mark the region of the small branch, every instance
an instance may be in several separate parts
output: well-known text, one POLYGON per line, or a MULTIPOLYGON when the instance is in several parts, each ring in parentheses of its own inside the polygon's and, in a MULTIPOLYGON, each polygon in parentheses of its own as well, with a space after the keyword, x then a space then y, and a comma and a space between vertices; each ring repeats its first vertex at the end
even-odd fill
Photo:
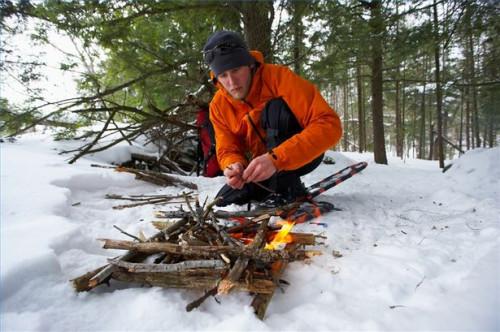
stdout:
POLYGON ((197 191, 197 185, 193 183, 182 180, 174 176, 169 175, 164 173, 145 170, 139 170, 131 168, 119 166, 115 169, 120 172, 126 172, 130 173, 135 174, 137 178, 160 185, 166 186, 173 185, 180 185, 197 191))
POLYGON ((416 291, 419 286, 420 288, 420 286, 424 281, 426 277, 425 275, 417 285, 416 284, 415 291, 416 291))
POLYGON ((186 306, 186 311, 189 312, 198 307, 205 301, 208 297, 217 295, 217 287, 214 287, 208 291, 202 296, 196 300, 190 303, 186 306))
POLYGON ((144 241, 137 237, 131 234, 126 232, 117 226, 115 225, 112 226, 123 234, 132 238, 142 243, 143 241, 144 243, 144 241))

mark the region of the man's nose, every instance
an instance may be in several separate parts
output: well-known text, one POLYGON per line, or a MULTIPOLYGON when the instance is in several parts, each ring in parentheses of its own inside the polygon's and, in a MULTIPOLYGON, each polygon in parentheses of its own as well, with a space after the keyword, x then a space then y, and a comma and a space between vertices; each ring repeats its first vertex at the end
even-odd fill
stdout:
POLYGON ((228 82, 230 86, 232 86, 236 84, 237 83, 236 80, 236 76, 233 74, 229 73, 228 76, 228 82))

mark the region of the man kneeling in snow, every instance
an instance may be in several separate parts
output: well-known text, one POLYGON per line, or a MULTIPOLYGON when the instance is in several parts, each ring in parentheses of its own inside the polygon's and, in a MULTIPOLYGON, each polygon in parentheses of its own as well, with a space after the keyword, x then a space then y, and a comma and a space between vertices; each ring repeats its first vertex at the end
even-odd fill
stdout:
POLYGON ((226 183, 216 196, 220 198, 218 205, 223 206, 230 204, 244 204, 250 201, 266 201, 267 205, 280 205, 288 203, 305 194, 305 189, 299 177, 314 170, 321 162, 325 151, 338 142, 342 134, 342 130, 339 117, 327 103, 313 84, 295 74, 287 67, 264 63, 262 52, 250 51, 239 35, 230 31, 218 31, 210 36, 203 49, 204 59, 211 69, 211 77, 218 90, 210 104, 210 119, 214 125, 217 158, 226 178, 226 183))

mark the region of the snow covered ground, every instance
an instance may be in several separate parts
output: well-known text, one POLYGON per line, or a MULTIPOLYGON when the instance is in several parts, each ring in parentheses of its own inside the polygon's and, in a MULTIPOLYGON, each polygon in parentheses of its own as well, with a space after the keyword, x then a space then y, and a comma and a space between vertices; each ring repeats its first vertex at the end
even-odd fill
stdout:
MULTIPOLYGON (((268 309, 265 322, 258 320, 251 311, 249 294, 235 293, 220 298, 220 305, 211 298, 193 312, 187 313, 184 306, 201 295, 195 291, 155 288, 129 288, 112 283, 111 287, 101 286, 89 293, 74 293, 69 280, 106 263, 106 259, 122 252, 101 249, 97 238, 127 238, 111 226, 116 225, 130 233, 152 235, 155 231, 151 224, 156 207, 148 206, 119 210, 111 209, 122 202, 103 199, 106 193, 129 194, 178 193, 180 189, 158 187, 134 180, 133 176, 106 169, 92 168, 90 164, 126 160, 132 148, 122 146, 70 165, 57 152, 75 143, 69 142, 54 142, 48 135, 35 134, 24 136, 14 143, 1 143, 1 260, 0 264, 1 296, 1 331, 126 331, 163 330, 255 331, 409 330, 445 330, 500 331, 500 148, 473 150, 457 160, 448 172, 442 173, 435 162, 391 159, 389 166, 373 164, 371 154, 329 153, 337 164, 322 166, 302 179, 309 184, 355 161, 365 160, 370 162, 367 170, 321 196, 343 210, 320 217, 328 227, 311 224, 297 225, 297 229, 327 235, 326 244, 318 247, 325 253, 308 263, 296 262, 289 265, 284 276, 290 283, 285 293, 276 293, 268 309), (334 250, 343 256, 333 255, 334 250)), ((224 179, 187 178, 200 186, 200 195, 213 197, 224 179)))

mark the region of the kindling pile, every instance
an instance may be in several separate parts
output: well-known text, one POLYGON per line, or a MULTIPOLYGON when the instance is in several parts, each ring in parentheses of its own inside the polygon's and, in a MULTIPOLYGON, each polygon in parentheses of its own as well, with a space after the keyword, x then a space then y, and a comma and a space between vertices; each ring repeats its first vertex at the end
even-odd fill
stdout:
MULTIPOLYGON (((134 241, 102 239, 105 248, 127 250, 123 256, 109 260, 108 264, 72 280, 76 291, 88 291, 111 280, 162 287, 196 289, 203 292, 202 296, 185 307, 188 312, 199 306, 210 296, 223 295, 235 290, 248 292, 254 295, 252 305, 258 317, 263 319, 269 303, 276 289, 286 282, 280 279, 287 264, 292 261, 302 261, 321 252, 306 247, 315 245, 318 235, 290 232, 294 224, 309 221, 335 209, 331 203, 314 201, 316 197, 360 172, 368 165, 364 161, 347 167, 308 187, 307 196, 287 205, 270 209, 257 209, 239 212, 214 210, 217 200, 209 204, 200 205, 197 198, 193 205, 194 196, 189 193, 182 195, 188 210, 160 211, 156 217, 168 220, 153 223, 160 231, 148 239, 121 232, 132 237, 134 241)), ((149 204, 164 204, 178 200, 181 196, 156 195, 139 197, 135 196, 107 195, 109 199, 131 200, 135 203, 114 207, 119 209, 149 204)), ((164 185, 179 184, 192 189, 197 188, 162 175, 153 177, 149 172, 124 169, 119 171, 131 171, 140 179, 164 185)))
POLYGON ((240 212, 217 211, 213 209, 215 201, 202 207, 199 203, 192 204, 186 195, 187 210, 159 212, 157 217, 165 217, 167 221, 153 222, 160 231, 148 239, 142 240, 136 236, 134 241, 103 239, 104 248, 128 250, 123 256, 109 260, 108 264, 72 280, 74 286, 77 291, 88 291, 111 280, 172 288, 184 288, 200 290, 203 294, 200 298, 186 305, 188 312, 200 305, 206 299, 211 296, 227 294, 233 291, 245 291, 254 295, 252 304, 258 317, 263 319, 266 310, 276 288, 285 283, 280 277, 287 264, 292 261, 302 260, 320 253, 316 250, 307 250, 306 246, 315 245, 318 237, 313 234, 290 232, 294 222, 272 217, 278 215, 285 216, 296 211, 300 204, 293 204, 275 209, 240 212), (170 217, 179 217, 174 222, 170 217))

